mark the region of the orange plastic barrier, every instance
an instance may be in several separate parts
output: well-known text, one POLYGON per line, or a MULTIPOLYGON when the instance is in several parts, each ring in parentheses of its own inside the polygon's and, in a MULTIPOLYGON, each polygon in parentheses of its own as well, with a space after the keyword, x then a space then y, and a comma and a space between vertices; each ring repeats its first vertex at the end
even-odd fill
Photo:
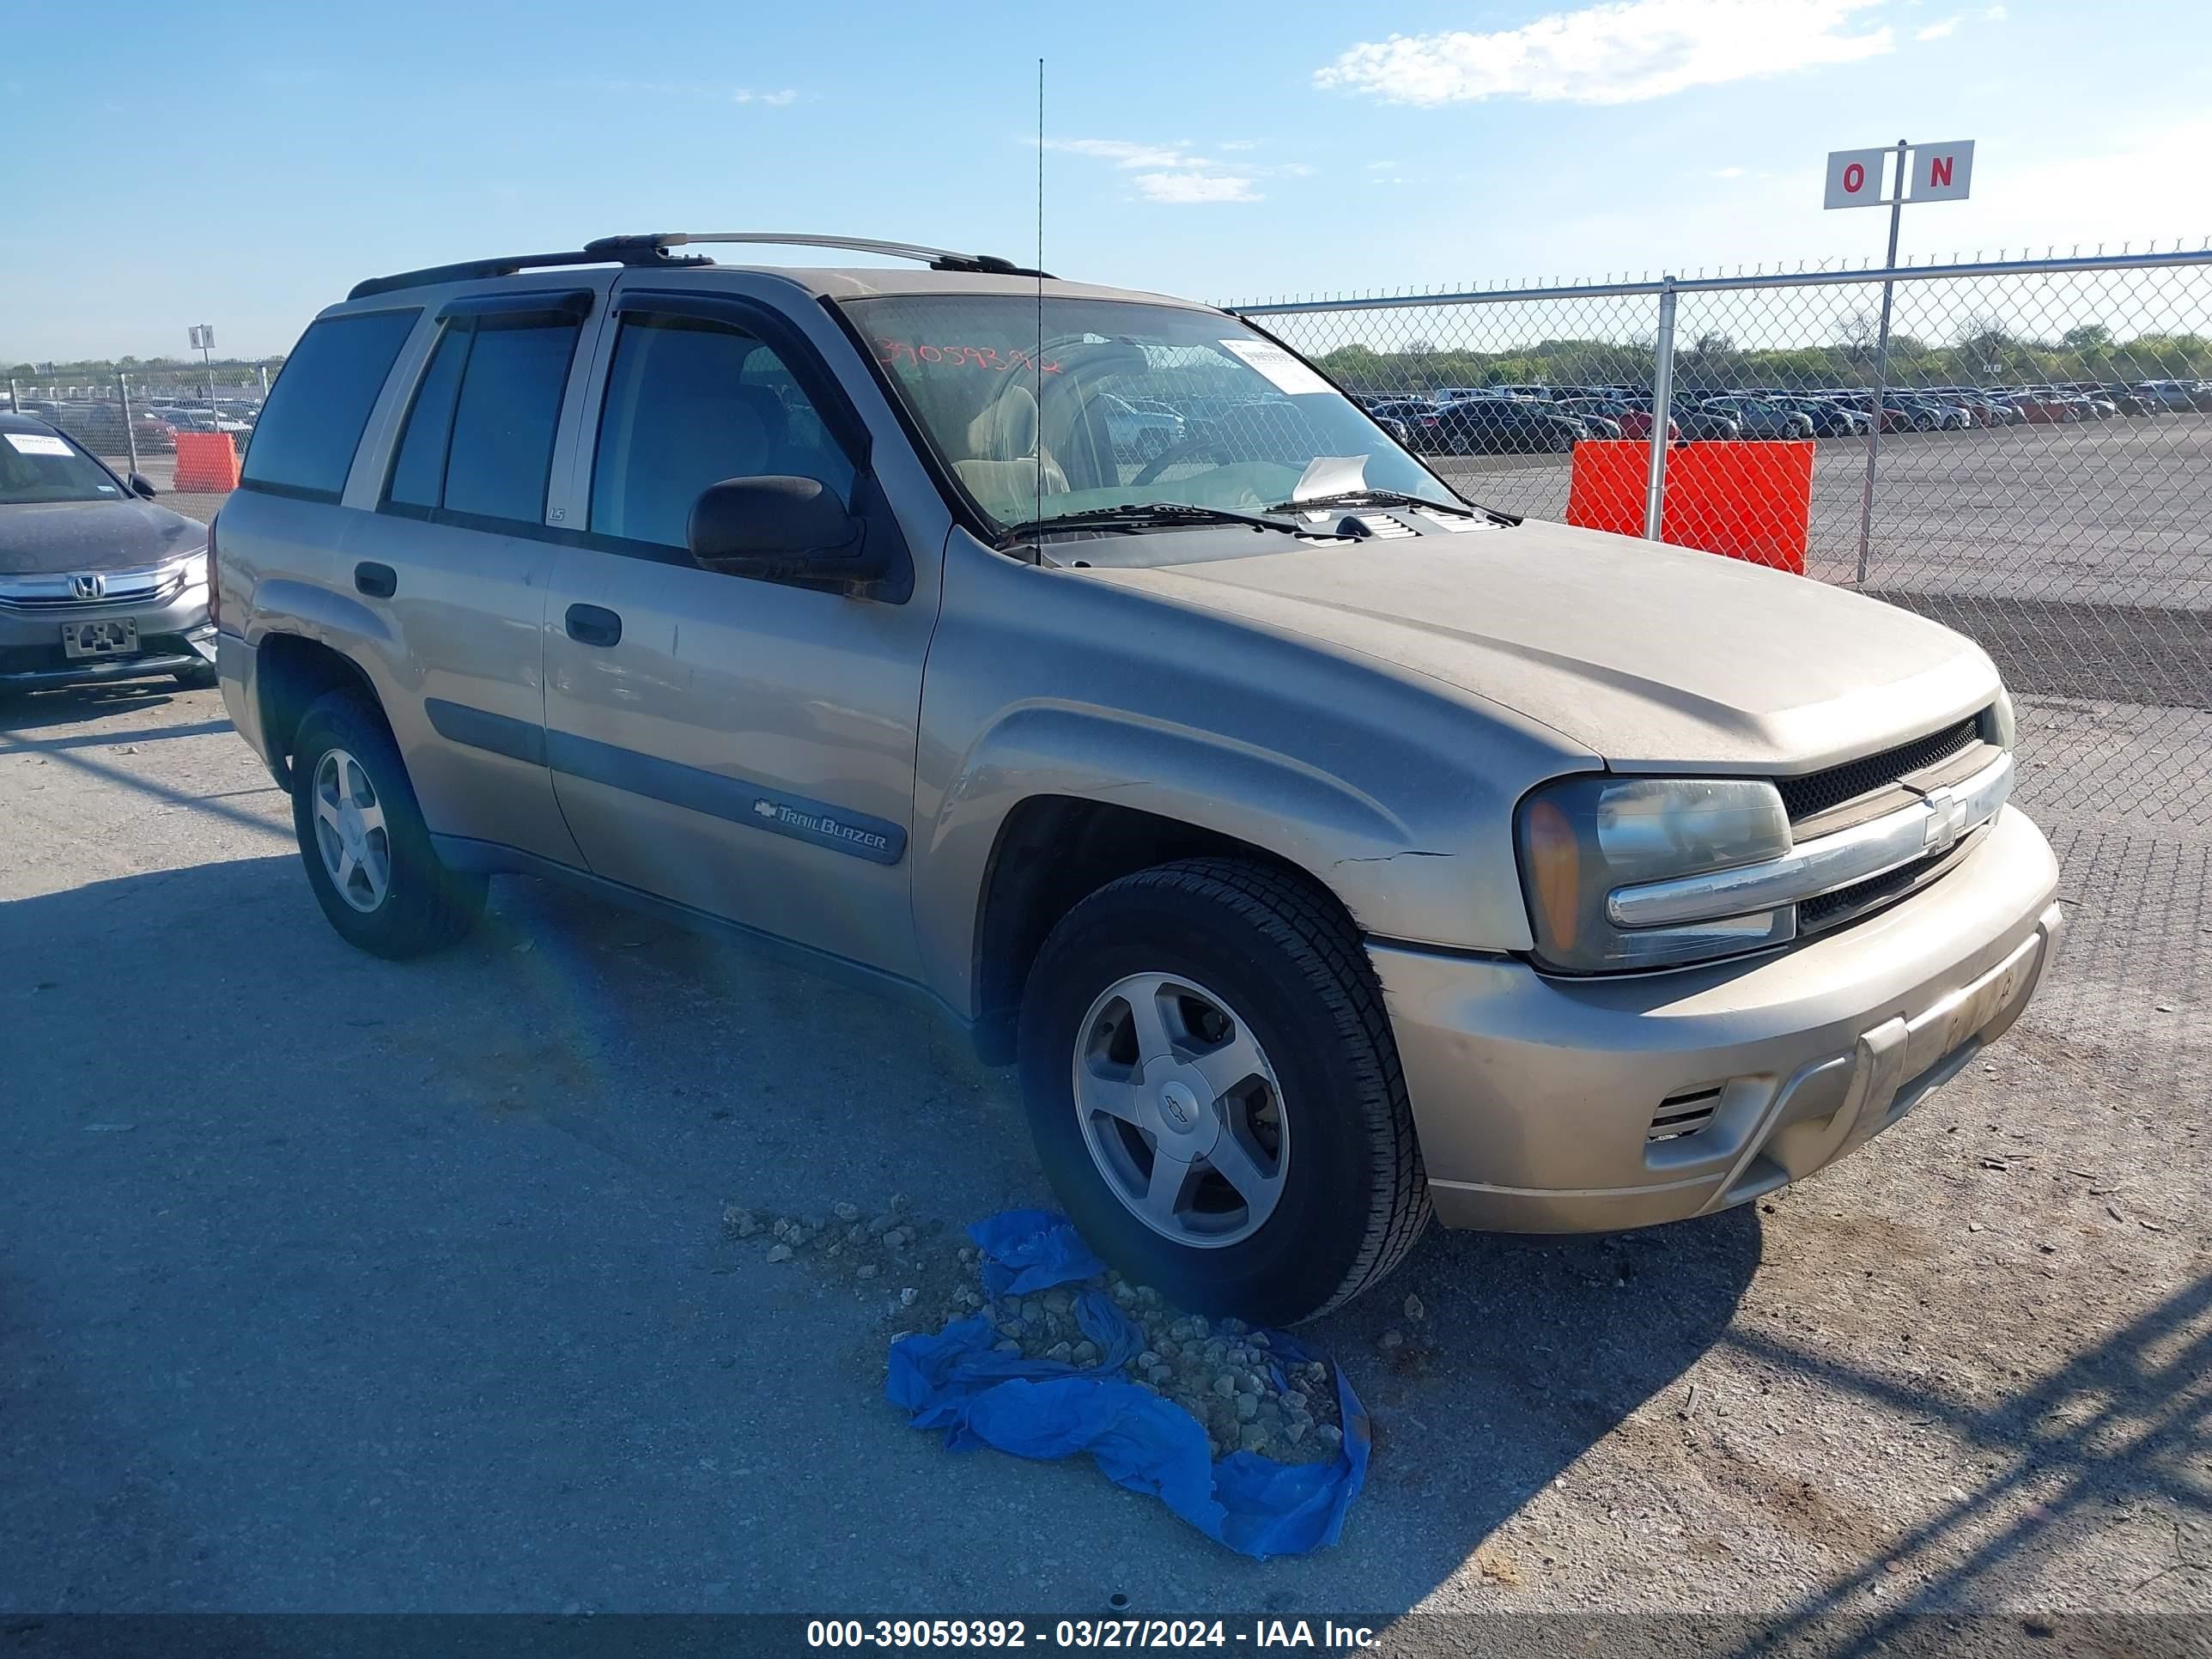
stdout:
POLYGON ((240 461, 230 434, 179 432, 175 435, 176 461, 173 489, 181 493, 223 493, 237 489, 240 482, 240 461))
MULTIPOLYGON (((1808 538, 1814 444, 1802 440, 1753 442, 1705 441, 1676 444, 1668 452, 1661 540, 1804 574, 1808 538)), ((1645 441, 1597 440, 1576 444, 1566 520, 1576 526, 1640 536, 1643 532, 1650 446, 1645 441)))

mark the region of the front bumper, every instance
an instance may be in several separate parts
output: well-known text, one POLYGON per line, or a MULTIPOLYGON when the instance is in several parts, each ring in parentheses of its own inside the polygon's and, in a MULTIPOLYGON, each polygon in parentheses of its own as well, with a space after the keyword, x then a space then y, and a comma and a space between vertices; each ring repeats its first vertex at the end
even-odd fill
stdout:
POLYGON ((176 672, 213 664, 216 633, 208 618, 206 586, 189 583, 167 600, 140 609, 112 605, 80 607, 45 606, 33 612, 0 607, 0 688, 16 690, 86 684, 176 672), (129 657, 69 659, 61 644, 62 624, 127 617, 137 622, 140 650, 129 657))
POLYGON ((1400 1050, 1436 1211, 1446 1225, 1528 1233, 1628 1229, 1707 1213, 1751 1200, 1847 1155, 1897 1120, 2008 1029, 2032 998, 2060 942, 2056 861, 2041 832, 2016 809, 2005 808, 1955 870, 1891 909, 1800 948, 1747 963, 1587 981, 1546 978, 1522 963, 1370 945, 1400 1050))

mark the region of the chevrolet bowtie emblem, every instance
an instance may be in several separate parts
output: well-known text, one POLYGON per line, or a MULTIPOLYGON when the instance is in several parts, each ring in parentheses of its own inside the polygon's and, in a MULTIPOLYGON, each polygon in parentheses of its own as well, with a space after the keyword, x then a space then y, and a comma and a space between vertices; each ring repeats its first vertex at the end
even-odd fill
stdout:
POLYGON ((1928 793, 1924 799, 1931 811, 1923 836, 1923 851, 1933 853, 1947 850, 1957 842, 1964 830, 1966 811, 1964 802, 1950 789, 1937 789, 1928 793))

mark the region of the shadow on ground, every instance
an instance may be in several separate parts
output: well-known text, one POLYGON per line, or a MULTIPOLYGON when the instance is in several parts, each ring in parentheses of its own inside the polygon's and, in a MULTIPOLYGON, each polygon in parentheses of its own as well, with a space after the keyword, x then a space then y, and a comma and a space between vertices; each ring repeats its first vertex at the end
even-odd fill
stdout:
POLYGON ((0 1269, 10 1288, 0 1404, 0 1532, 11 1562, 0 1606, 34 1609, 688 1609, 1098 1607, 1118 1589, 1147 1608, 1408 1607, 1460 1570, 1486 1534, 1722 1338, 1759 1257, 1757 1214, 1618 1238, 1538 1241, 1434 1234, 1380 1293, 1310 1329, 1351 1370, 1378 1425, 1374 1477, 1338 1550, 1261 1566, 1226 1554, 1088 1468, 948 1455, 881 1402, 882 1305, 722 1236, 724 1202, 792 1211, 909 1194, 917 1213, 951 1229, 1008 1204, 1045 1200, 1009 1086, 926 1017, 728 946, 532 883, 499 883, 486 927, 453 953, 402 967, 352 953, 320 921, 293 857, 274 855, 101 883, 0 907, 0 1028, 33 1034, 0 1078, 0 1269), (1383 1358, 1376 1339, 1392 1328, 1424 1338, 1383 1358), (112 1014, 126 996, 137 1036, 120 1041, 112 1014))
POLYGON ((167 677, 138 680, 122 680, 33 692, 0 689, 0 732, 32 731, 52 726, 74 724, 112 714, 162 706, 177 701, 181 688, 167 677))

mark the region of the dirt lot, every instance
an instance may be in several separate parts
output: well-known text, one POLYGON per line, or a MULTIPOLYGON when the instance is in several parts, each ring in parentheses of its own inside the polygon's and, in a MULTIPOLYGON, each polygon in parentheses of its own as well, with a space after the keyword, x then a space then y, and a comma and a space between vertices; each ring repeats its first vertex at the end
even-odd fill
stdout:
POLYGON ((488 926, 452 955, 398 967, 349 951, 318 915, 292 852, 287 804, 225 725, 217 697, 148 687, 42 695, 0 715, 0 1609, 792 1609, 985 1614, 1024 1607, 1097 1612, 1119 1591, 1141 1613, 1643 1609, 1884 1620, 1909 1608, 2212 1610, 2211 1134, 2212 842, 2201 805, 2167 788, 2061 811, 2069 755, 2203 752, 2212 716, 2053 702, 2032 704, 2028 794, 2063 850, 2072 935, 2055 984, 2011 1040, 1849 1164, 1750 1210, 1621 1238, 1542 1241, 1433 1234, 1383 1294, 1312 1328, 1374 1409, 1379 1450, 1340 1547, 1262 1566, 1228 1554, 1082 1466, 949 1455, 881 1401, 885 1305, 724 1235, 726 1202, 783 1213, 909 1194, 919 1221, 951 1229, 1011 1202, 1042 1200, 1009 1087, 919 1015, 527 882, 498 883, 488 926))

